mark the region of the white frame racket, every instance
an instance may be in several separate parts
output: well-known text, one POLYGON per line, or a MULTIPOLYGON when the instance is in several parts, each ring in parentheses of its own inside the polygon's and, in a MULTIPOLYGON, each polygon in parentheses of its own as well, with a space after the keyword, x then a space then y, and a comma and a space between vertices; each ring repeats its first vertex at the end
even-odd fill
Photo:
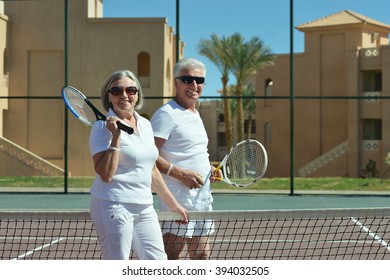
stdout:
MULTIPOLYGON (((89 126, 93 126, 96 121, 101 120, 106 120, 106 116, 99 111, 88 99, 82 92, 75 88, 71 86, 64 86, 61 91, 63 99, 67 107, 78 120, 89 126)), ((134 132, 133 128, 122 123, 117 121, 118 128, 130 134, 134 132)))
POLYGON ((224 158, 214 172, 222 168, 223 178, 218 179, 231 185, 242 188, 243 187, 247 187, 263 177, 267 169, 268 163, 268 158, 267 153, 263 145, 259 141, 252 139, 248 139, 240 142, 231 148, 228 154, 224 158))

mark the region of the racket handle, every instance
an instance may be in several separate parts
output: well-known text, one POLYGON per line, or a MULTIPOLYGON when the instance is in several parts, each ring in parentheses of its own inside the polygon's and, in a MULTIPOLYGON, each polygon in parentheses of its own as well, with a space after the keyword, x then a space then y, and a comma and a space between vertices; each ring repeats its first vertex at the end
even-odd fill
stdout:
MULTIPOLYGON (((222 167, 222 165, 219 165, 212 173, 210 170, 210 177, 211 175, 211 174, 216 172, 220 170, 222 167)), ((223 181, 223 178, 222 177, 218 177, 214 176, 214 179, 217 181, 223 181)))
POLYGON ((222 167, 222 165, 219 165, 213 172, 219 171, 222 167))
POLYGON ((128 133, 129 134, 133 134, 134 130, 133 128, 122 123, 118 121, 117 124, 119 129, 120 129, 128 133))

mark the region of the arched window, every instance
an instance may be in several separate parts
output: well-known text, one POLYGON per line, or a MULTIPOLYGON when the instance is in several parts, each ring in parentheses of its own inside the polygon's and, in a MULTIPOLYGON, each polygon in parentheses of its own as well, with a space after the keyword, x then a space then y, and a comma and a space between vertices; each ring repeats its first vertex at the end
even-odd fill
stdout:
MULTIPOLYGON (((272 97, 273 95, 273 80, 271 79, 267 79, 265 82, 265 88, 264 93, 265 91, 265 97, 272 97)), ((272 99, 266 98, 264 100, 264 107, 272 107, 272 99)))
POLYGON ((144 87, 150 87, 150 57, 149 53, 145 52, 142 52, 138 54, 137 61, 137 68, 138 78, 143 88, 144 87))
POLYGON ((225 120, 224 121, 225 117, 224 119, 224 114, 222 113, 221 112, 218 116, 218 122, 224 122, 225 120))

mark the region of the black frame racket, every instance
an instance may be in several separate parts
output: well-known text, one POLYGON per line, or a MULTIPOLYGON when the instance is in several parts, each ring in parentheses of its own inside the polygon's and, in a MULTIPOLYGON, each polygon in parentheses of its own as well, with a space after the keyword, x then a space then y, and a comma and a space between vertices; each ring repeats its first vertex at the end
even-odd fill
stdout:
MULTIPOLYGON (((61 91, 63 99, 67 107, 78 120, 89 126, 93 126, 96 121, 101 120, 106 120, 106 116, 100 112, 82 92, 75 88, 71 86, 64 86, 61 91)), ((117 124, 119 129, 123 130, 129 134, 133 134, 134 130, 133 128, 118 121, 117 124)))

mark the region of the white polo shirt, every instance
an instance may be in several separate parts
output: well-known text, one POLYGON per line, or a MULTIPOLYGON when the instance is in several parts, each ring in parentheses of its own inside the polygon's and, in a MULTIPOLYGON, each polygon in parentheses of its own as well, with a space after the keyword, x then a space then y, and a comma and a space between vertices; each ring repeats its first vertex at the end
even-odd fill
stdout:
MULTIPOLYGON (((177 104, 175 100, 171 100, 156 111, 151 120, 151 122, 155 136, 166 140, 160 148, 160 155, 170 162, 182 168, 194 170, 206 178, 210 171, 210 166, 208 150, 208 137, 202 120, 198 112, 194 113, 189 111, 177 104)), ((199 196, 197 190, 191 190, 185 186, 178 180, 163 173, 163 176, 168 187, 180 203, 184 197, 194 197, 205 198, 211 196, 209 180, 205 183, 199 196)))
MULTIPOLYGON (((99 175, 96 175, 91 191, 92 196, 105 200, 127 203, 148 204, 154 203, 151 189, 152 177, 152 169, 158 156, 158 150, 155 145, 152 128, 150 122, 135 112, 135 116, 137 119, 137 125, 138 133, 130 135, 122 131, 120 139, 120 150, 119 165, 111 183, 102 181, 99 175)), ((110 145, 112 137, 111 133, 106 127, 105 121, 98 121, 92 128, 90 134, 90 149, 91 155, 107 150, 110 145)), ((116 115, 111 109, 106 116, 116 115)))

